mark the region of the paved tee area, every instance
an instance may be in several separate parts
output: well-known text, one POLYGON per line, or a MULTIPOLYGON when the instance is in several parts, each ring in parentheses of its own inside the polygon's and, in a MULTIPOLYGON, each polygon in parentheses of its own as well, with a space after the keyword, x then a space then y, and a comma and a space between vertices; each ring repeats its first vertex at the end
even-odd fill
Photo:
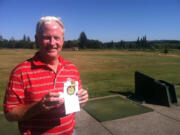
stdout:
POLYGON ((101 123, 97 121, 92 117, 87 112, 82 109, 81 111, 76 114, 76 130, 78 134, 79 135, 180 135, 180 106, 167 107, 163 106, 154 105, 148 104, 142 104, 144 105, 153 109, 154 109, 154 111, 138 115, 110 121, 101 122, 101 123))

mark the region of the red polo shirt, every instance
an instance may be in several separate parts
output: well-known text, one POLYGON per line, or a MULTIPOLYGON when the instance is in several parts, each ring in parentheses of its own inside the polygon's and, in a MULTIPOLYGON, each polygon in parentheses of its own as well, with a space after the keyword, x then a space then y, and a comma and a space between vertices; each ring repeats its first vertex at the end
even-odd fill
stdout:
MULTIPOLYGON (((26 104, 39 101, 42 97, 50 92, 63 92, 64 83, 69 79, 71 79, 79 82, 79 89, 81 88, 81 84, 78 69, 71 63, 66 61, 61 57, 59 57, 59 64, 56 73, 44 63, 42 61, 38 52, 34 57, 20 64, 14 68, 12 72, 7 86, 5 98, 4 103, 4 109, 5 113, 12 110, 15 107, 26 104)), ((28 134, 37 135, 41 134, 48 135, 67 135, 72 134, 75 123, 75 114, 65 115, 64 105, 60 106, 47 112, 42 112, 42 113, 34 117, 29 120, 23 121, 18 122, 21 134, 28 134)))

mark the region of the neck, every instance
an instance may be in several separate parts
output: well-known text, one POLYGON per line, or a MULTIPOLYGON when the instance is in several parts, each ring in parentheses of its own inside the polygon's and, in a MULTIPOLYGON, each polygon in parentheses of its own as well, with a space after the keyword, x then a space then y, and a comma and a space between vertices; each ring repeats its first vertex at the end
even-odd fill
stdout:
POLYGON ((49 64, 47 64, 49 68, 50 68, 56 73, 59 61, 58 62, 49 64))
POLYGON ((50 68, 56 73, 59 62, 58 58, 57 60, 51 61, 47 63, 48 67, 50 68))
POLYGON ((49 59, 51 60, 47 60, 44 62, 48 65, 53 65, 51 66, 56 65, 60 62, 59 61, 58 59, 49 59))
POLYGON ((53 70, 55 73, 57 70, 57 68, 59 63, 59 59, 57 58, 48 59, 41 57, 43 61, 47 64, 47 66, 53 70))

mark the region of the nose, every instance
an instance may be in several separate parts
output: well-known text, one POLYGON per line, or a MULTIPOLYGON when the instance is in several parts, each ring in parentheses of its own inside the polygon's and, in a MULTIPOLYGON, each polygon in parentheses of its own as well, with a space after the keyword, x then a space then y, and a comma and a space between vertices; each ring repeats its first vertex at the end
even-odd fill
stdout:
POLYGON ((56 43, 56 39, 55 41, 54 37, 51 37, 50 42, 51 45, 55 45, 56 43))

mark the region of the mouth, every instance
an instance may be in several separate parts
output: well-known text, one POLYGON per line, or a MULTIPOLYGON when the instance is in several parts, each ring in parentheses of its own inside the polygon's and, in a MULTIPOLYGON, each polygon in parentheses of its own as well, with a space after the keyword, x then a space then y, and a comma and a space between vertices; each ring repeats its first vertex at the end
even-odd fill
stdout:
POLYGON ((52 46, 54 47, 50 47, 50 49, 58 49, 58 47, 56 46, 52 46))
POLYGON ((49 51, 54 49, 58 49, 58 47, 56 46, 52 46, 54 47, 48 47, 47 50, 49 50, 49 51))

